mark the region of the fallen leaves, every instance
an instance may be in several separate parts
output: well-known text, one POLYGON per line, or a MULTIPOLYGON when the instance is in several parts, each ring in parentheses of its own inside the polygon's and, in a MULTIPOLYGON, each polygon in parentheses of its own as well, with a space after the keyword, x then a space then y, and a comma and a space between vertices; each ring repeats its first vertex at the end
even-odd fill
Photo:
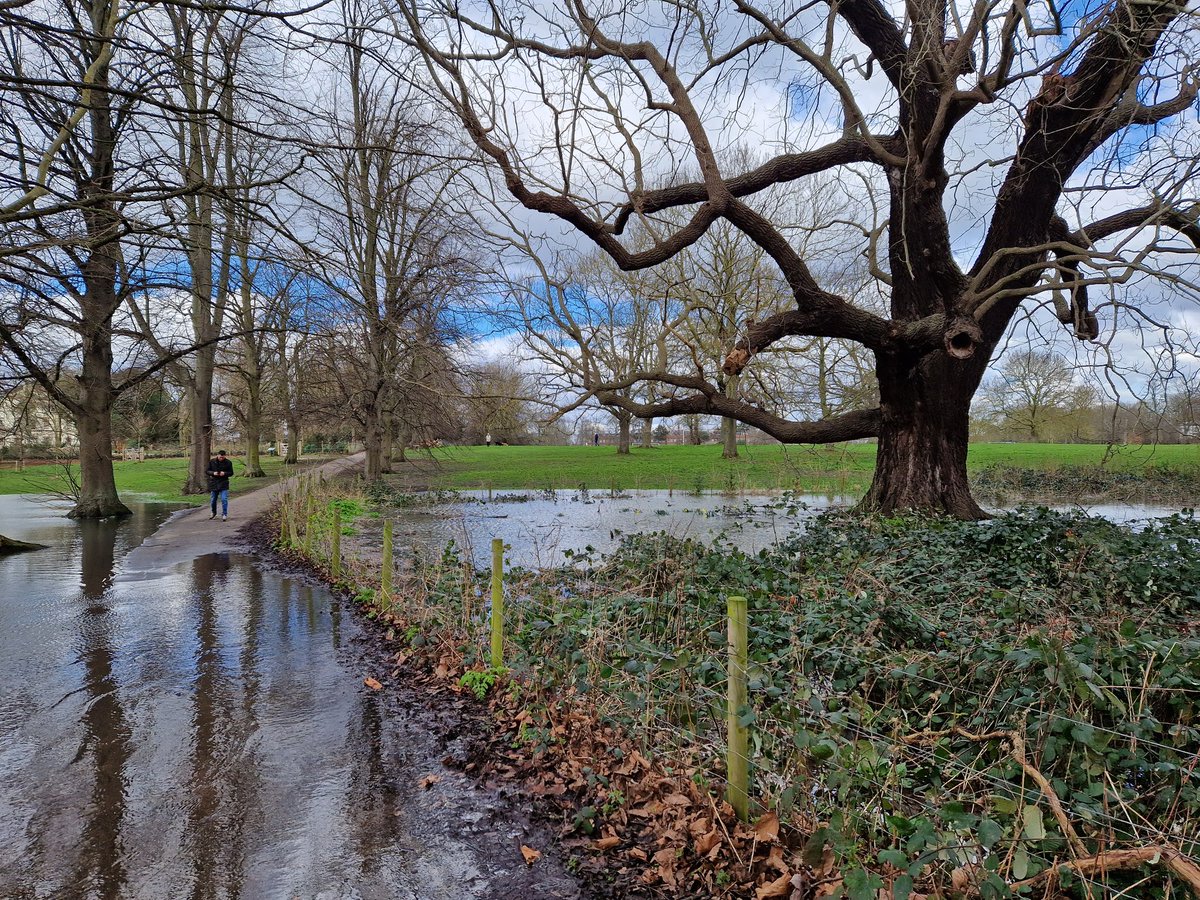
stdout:
POLYGON ((520 850, 525 862, 528 866, 532 866, 542 855, 541 851, 535 849, 522 844, 520 850))
POLYGON ((379 681, 372 677, 368 676, 363 680, 365 685, 374 691, 378 691, 382 689, 383 685, 379 681))
POLYGON ((764 900, 764 898, 781 897, 788 896, 791 892, 792 885, 790 873, 785 873, 773 881, 768 882, 759 886, 755 893, 755 900, 764 900))
POLYGON ((427 791, 432 785, 441 781, 443 776, 431 773, 424 776, 418 782, 419 787, 427 791))
POLYGON ((776 841, 779 837, 780 825, 779 819, 777 814, 773 812, 767 812, 757 820, 754 826, 754 832, 756 839, 760 842, 767 843, 776 841))

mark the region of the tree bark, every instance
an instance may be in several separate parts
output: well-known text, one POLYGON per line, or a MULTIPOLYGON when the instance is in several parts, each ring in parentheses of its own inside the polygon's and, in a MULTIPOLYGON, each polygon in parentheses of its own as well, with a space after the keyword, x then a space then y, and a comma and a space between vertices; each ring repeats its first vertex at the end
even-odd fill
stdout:
POLYGON ((191 426, 188 475, 183 491, 186 495, 204 493, 207 489, 207 463, 212 457, 212 413, 211 402, 213 371, 213 354, 208 347, 196 352, 194 375, 187 386, 186 390, 191 426))
POLYGON ((372 405, 365 410, 365 421, 363 435, 363 442, 365 453, 365 478, 369 483, 379 480, 383 473, 383 459, 384 443, 383 426, 378 408, 372 405))
POLYGON ((85 390, 83 399, 84 413, 78 417, 76 425, 79 437, 81 481, 80 493, 75 506, 68 514, 69 518, 86 519, 130 515, 131 511, 120 501, 115 484, 112 454, 111 412, 112 396, 110 392, 85 390))
POLYGON ((701 444, 701 434, 699 415, 690 415, 685 417, 688 430, 688 444, 697 446, 701 444))
POLYGON ((251 478, 265 477, 265 473, 261 467, 260 446, 262 427, 262 414, 261 387, 257 375, 246 377, 248 393, 247 407, 245 414, 245 449, 246 453, 244 477, 251 478))
POLYGON ((881 357, 877 365, 882 417, 875 471, 871 487, 857 508, 863 511, 890 514, 913 510, 943 514, 963 519, 989 518, 971 496, 966 467, 969 429, 969 407, 982 365, 969 366, 936 352, 914 368, 909 360, 881 357))
POLYGON ((617 453, 620 455, 628 455, 631 451, 631 428, 632 416, 630 413, 622 412, 618 414, 619 427, 617 453))
POLYGON ((299 426, 298 416, 293 408, 289 407, 285 417, 287 451, 285 459, 285 464, 297 464, 300 452, 300 445, 302 438, 299 426))
POLYGON ((722 457, 728 459, 735 459, 738 457, 737 440, 737 421, 729 417, 723 417, 721 421, 721 428, 723 448, 722 451, 722 457))
POLYGON ((643 449, 652 449, 653 429, 653 419, 647 418, 642 421, 641 438, 640 447, 643 449))

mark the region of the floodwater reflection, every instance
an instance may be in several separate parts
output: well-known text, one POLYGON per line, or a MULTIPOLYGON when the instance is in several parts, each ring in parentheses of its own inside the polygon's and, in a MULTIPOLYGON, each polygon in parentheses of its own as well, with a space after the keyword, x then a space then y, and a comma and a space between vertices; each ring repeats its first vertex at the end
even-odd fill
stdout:
POLYGON ((400 832, 408 819, 398 814, 403 774, 394 764, 403 742, 341 647, 347 627, 324 588, 258 569, 237 553, 205 555, 164 578, 141 582, 113 580, 122 557, 170 513, 143 506, 132 520, 74 523, 0 497, 0 520, 9 535, 51 544, 50 550, 0 559, 0 897, 379 897, 414 896, 407 856, 416 841, 400 832))

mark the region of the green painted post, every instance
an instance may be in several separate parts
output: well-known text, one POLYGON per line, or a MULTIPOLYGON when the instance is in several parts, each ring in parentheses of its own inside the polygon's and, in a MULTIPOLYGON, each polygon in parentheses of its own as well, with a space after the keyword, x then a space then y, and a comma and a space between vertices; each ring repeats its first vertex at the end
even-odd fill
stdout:
POLYGON ((336 503, 333 507, 331 544, 331 575, 335 582, 340 578, 341 570, 341 557, 340 546, 341 530, 340 507, 336 503))
POLYGON ((503 661, 503 541, 498 538, 492 540, 492 574, 491 597, 491 665, 495 668, 502 668, 503 661))
POLYGON ((728 782, 728 799, 741 821, 749 821, 749 730, 739 722, 740 711, 747 703, 748 626, 747 601, 744 597, 730 596, 727 603, 728 615, 728 747, 727 760, 728 782))
POLYGON ((381 601, 387 608, 391 608, 391 594, 393 579, 393 521, 389 519, 384 521, 383 530, 383 540, 380 583, 381 601))

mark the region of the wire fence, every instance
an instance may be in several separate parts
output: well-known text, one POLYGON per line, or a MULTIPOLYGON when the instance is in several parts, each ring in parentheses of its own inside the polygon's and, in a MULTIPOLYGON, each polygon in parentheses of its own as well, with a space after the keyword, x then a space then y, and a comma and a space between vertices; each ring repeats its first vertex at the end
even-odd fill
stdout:
POLYGON ((566 688, 586 691, 599 711, 621 722, 648 753, 687 749, 703 761, 705 778, 727 789, 744 818, 753 809, 777 808, 790 843, 796 847, 838 848, 845 862, 947 885, 965 871, 978 892, 1054 882, 1082 897, 1155 896, 1171 876, 1200 889, 1168 864, 1164 875, 1125 872, 1128 851, 1152 850, 1194 858, 1200 850, 1200 721, 1189 719, 1200 681, 1156 685, 1153 675, 1167 653, 1197 653, 1196 641, 1166 641, 1141 657, 1141 683, 1098 685, 1089 703, 1074 696, 1079 684, 1033 694, 1014 690, 1037 661, 996 656, 993 672, 974 671, 947 649, 932 653, 941 669, 921 669, 928 649, 865 647, 854 625, 818 644, 806 639, 803 601, 783 615, 765 591, 750 602, 745 628, 731 628, 723 596, 701 605, 662 577, 622 586, 612 572, 586 565, 571 571, 501 571, 502 557, 483 573, 451 547, 438 557, 401 559, 391 546, 392 528, 384 529, 384 545, 343 555, 341 543, 368 505, 364 498, 304 477, 281 500, 280 542, 323 564, 374 609, 401 615, 415 635, 453 635, 467 651, 467 662, 536 674, 547 694, 566 688), (729 655, 735 631, 745 635, 747 656, 729 655), (1175 696, 1175 721, 1164 721, 1163 694, 1175 696), (741 690, 730 691, 731 671, 741 690))

